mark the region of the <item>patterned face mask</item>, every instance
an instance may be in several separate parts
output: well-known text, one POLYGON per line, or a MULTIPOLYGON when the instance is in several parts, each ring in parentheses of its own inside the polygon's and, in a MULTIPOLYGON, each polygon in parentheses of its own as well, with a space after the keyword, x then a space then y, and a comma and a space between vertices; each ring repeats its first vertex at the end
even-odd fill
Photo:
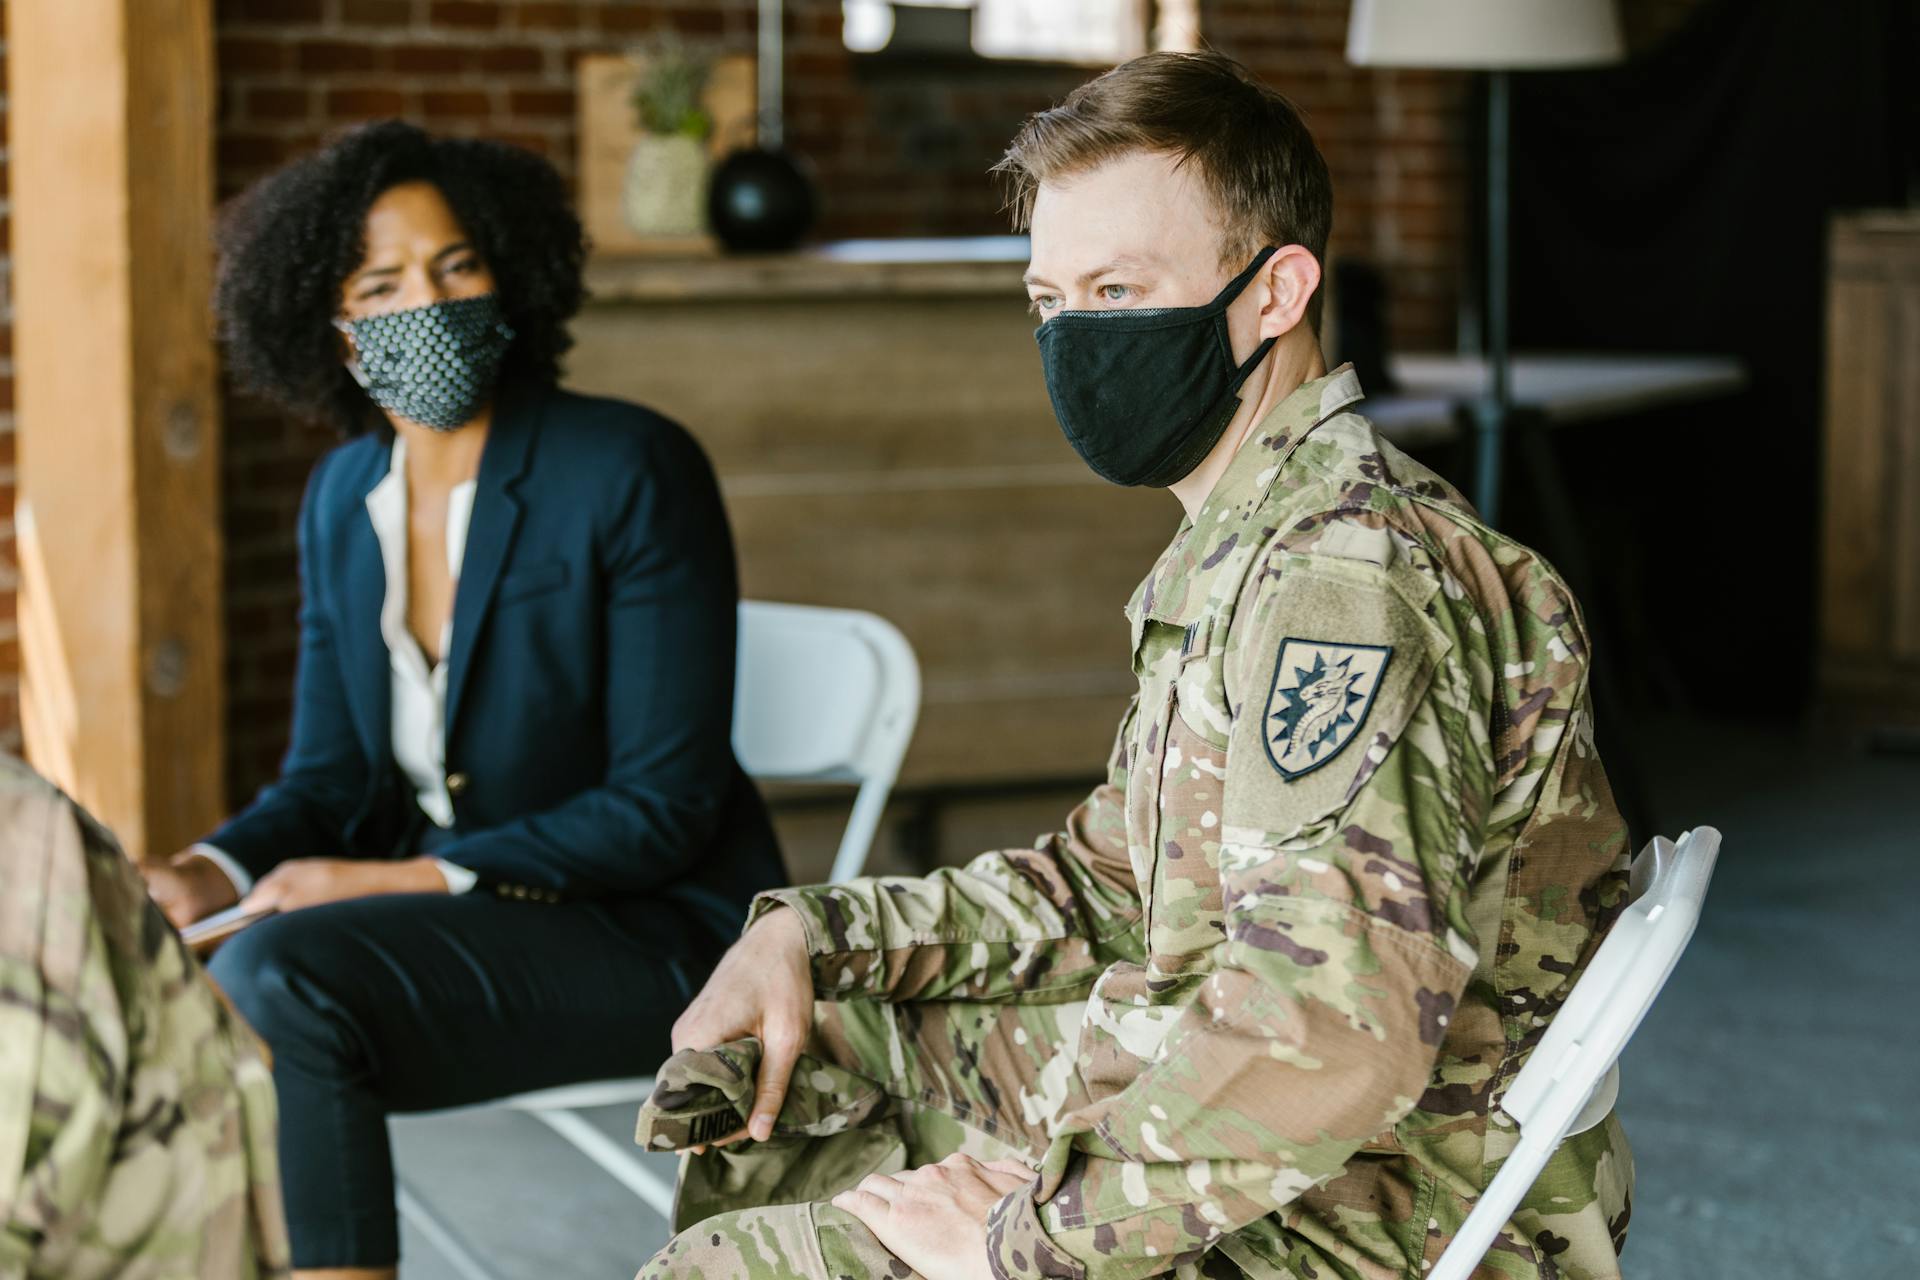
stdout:
POLYGON ((335 323, 351 337, 356 355, 346 367, 378 406, 401 417, 440 431, 450 431, 470 422, 490 396, 504 356, 515 334, 505 322, 497 294, 490 293, 335 323))

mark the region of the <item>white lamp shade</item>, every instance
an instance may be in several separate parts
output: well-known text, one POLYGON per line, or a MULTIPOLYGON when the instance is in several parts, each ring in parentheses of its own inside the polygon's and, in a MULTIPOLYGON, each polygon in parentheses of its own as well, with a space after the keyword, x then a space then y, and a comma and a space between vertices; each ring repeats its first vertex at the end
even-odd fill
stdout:
POLYGON ((1613 0, 1352 0, 1346 57, 1355 65, 1469 69, 1537 69, 1599 64, 1620 60, 1624 51, 1613 0))

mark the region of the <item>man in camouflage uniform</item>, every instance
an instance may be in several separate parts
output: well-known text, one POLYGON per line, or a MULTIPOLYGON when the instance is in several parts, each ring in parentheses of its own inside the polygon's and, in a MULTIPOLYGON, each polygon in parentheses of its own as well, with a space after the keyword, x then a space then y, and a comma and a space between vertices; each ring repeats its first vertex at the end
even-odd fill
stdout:
MULTIPOLYGON (((1056 411, 1083 457, 1133 483, 1141 471, 1102 432, 1047 330, 1163 335, 1169 324, 1222 322, 1242 372, 1273 350, 1267 377, 1198 468, 1170 485, 1189 515, 1126 609, 1138 694, 1119 727, 1107 782, 1034 849, 991 853, 935 875, 774 891, 757 901, 747 934, 676 1029, 676 1054, 640 1120, 642 1142, 696 1149, 683 1166, 674 1241, 645 1267, 643 1277, 1135 1276, 1418 1277, 1436 1261, 1518 1137, 1498 1104, 1626 897, 1627 838, 1593 746, 1586 634, 1567 588, 1538 557, 1482 524, 1454 489, 1387 443, 1353 408, 1363 394, 1350 368, 1323 373, 1307 318, 1325 232, 1309 215, 1249 233, 1271 247, 1203 309, 1220 276, 1192 295, 1078 266, 1112 259, 1098 226, 1133 195, 1155 206, 1135 238, 1174 253, 1183 216, 1227 237, 1236 264, 1232 187, 1207 171, 1261 146, 1286 147, 1307 206, 1325 175, 1289 108, 1222 58, 1156 55, 1109 73, 1030 125, 1009 155, 1038 190, 1031 277, 1056 411), (778 970, 803 944, 812 1027, 790 1078, 778 970), (1059 226, 1086 227, 1103 248, 1073 260, 1059 226), (1075 322, 1080 298, 1141 313, 1075 322), (752 1142, 712 1145, 753 1115, 752 1142)), ((1482 1265, 1489 1277, 1616 1277, 1632 1174, 1625 1139, 1612 1116, 1564 1144, 1482 1265)), ((1161 348, 1145 344, 1101 373, 1117 386, 1161 348)), ((1150 387, 1120 395, 1153 427, 1150 387)))
POLYGON ((289 1259, 274 1156, 275 1104, 271 1077, 251 1034, 229 1009, 148 897, 143 880, 107 831, 17 760, 0 756, 0 1277, 120 1277, 126 1280, 236 1280, 287 1275, 289 1259))

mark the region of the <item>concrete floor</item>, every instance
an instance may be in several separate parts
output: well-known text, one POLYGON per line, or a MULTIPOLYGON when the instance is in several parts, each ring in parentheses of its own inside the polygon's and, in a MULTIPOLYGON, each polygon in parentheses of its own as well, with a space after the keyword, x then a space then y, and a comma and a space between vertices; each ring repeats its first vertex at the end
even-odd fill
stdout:
POLYGON ((1911 1275, 1920 1228, 1920 901, 1911 890, 1920 858, 1920 757, 1873 757, 1769 734, 1676 728, 1648 745, 1654 808, 1664 826, 1717 825, 1726 838, 1702 922, 1686 956, 1623 1058, 1620 1112, 1636 1154, 1638 1192, 1624 1262, 1627 1275, 1660 1278, 1874 1278, 1911 1275))
MULTIPOLYGON (((1910 953, 1920 939, 1913 870, 1920 862, 1920 757, 1875 757, 1777 732, 1678 724, 1658 726, 1642 748, 1652 807, 1663 830, 1713 824, 1727 837, 1703 921, 1690 949, 1623 1061, 1622 1116, 1636 1151, 1638 1189, 1624 1272, 1657 1280, 1907 1276, 1920 1241, 1920 972, 1910 953)), ((396 1119, 393 1132, 403 1178, 499 1280, 612 1280, 628 1276, 667 1236, 664 1222, 536 1121, 516 1114, 483 1111, 396 1119)), ((948 849, 1022 843, 1072 800, 1041 797, 1003 807, 973 806, 947 823, 948 849)), ((446 1248, 410 1229, 404 1234, 404 1280, 473 1280, 446 1248)), ((785 826, 798 876, 816 875, 833 820, 814 815, 785 826)), ((630 1142, 632 1107, 587 1113, 615 1141, 630 1142)), ((649 1157, 670 1178, 672 1158, 649 1157)))

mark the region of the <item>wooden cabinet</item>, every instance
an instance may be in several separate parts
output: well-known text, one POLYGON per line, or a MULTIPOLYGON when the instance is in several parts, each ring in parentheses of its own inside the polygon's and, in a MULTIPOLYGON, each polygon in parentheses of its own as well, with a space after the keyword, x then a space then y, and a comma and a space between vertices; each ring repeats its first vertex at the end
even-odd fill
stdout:
POLYGON ((1851 214, 1837 218, 1831 228, 1825 404, 1820 684, 1830 701, 1868 706, 1879 719, 1920 717, 1920 211, 1851 214))

